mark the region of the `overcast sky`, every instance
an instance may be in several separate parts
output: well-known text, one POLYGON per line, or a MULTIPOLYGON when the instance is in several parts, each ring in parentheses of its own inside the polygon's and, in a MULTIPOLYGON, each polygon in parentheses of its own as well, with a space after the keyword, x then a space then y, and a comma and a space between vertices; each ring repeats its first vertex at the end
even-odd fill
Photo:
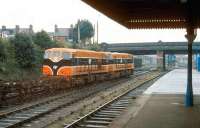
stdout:
MULTIPOLYGON (((130 30, 120 25, 89 6, 79 0, 0 0, 1 5, 0 10, 0 26, 5 25, 9 28, 15 27, 15 25, 19 25, 22 27, 28 27, 29 23, 33 25, 35 31, 39 31, 43 29, 50 32, 54 30, 54 25, 56 24, 60 27, 68 27, 72 24, 76 23, 77 19, 86 19, 90 20, 95 25, 98 19, 99 25, 99 41, 102 42, 114 43, 131 42, 156 42, 160 40, 165 41, 186 41, 185 36, 184 38, 185 33, 185 29, 179 30, 130 30)), ((198 36, 196 40, 199 41, 200 37, 198 36)))

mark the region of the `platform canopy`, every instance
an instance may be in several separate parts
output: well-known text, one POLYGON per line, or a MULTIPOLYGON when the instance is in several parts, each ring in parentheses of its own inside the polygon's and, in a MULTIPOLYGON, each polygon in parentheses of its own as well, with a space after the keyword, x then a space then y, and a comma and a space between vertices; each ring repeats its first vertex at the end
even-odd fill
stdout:
POLYGON ((190 26, 194 28, 199 28, 200 26, 200 7, 199 0, 81 0, 83 1, 91 6, 114 20, 130 29, 137 29, 166 28, 186 28, 190 26))

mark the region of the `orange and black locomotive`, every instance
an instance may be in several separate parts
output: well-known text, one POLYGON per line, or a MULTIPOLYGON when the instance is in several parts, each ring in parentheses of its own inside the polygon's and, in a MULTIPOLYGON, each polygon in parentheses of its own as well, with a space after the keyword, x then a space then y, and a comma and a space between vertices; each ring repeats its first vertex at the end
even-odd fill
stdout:
POLYGON ((49 76, 60 76, 65 77, 70 80, 72 79, 81 82, 88 82, 98 80, 104 80, 106 79, 118 77, 131 75, 134 69, 133 59, 133 55, 125 53, 100 52, 93 51, 89 50, 76 49, 62 48, 52 48, 46 50, 44 56, 44 64, 42 70, 43 70, 43 74, 49 76))

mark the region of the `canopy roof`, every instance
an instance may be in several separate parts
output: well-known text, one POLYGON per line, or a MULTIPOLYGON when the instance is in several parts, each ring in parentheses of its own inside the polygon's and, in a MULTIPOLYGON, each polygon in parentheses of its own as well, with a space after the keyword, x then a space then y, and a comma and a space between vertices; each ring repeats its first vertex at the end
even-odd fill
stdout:
POLYGON ((189 26, 193 27, 194 28, 199 28, 200 26, 200 9, 198 0, 82 0, 94 8, 103 13, 114 20, 128 28, 181 28, 185 28, 189 26))

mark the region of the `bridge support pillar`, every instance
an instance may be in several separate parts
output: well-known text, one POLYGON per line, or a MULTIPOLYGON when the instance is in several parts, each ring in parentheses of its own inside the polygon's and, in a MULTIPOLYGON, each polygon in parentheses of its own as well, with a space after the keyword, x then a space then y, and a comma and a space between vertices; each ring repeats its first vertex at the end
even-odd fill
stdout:
POLYGON ((163 61, 162 59, 163 63, 162 70, 165 71, 166 69, 166 64, 165 59, 166 61, 165 56, 165 52, 163 52, 163 61))
POLYGON ((160 70, 165 71, 166 70, 165 61, 165 52, 163 51, 157 51, 157 68, 160 70))
POLYGON ((185 106, 188 107, 192 107, 193 105, 193 94, 192 79, 192 44, 194 40, 196 37, 196 32, 197 30, 192 28, 188 28, 187 30, 187 34, 184 36, 187 38, 188 42, 188 58, 187 73, 187 85, 185 99, 185 106))

